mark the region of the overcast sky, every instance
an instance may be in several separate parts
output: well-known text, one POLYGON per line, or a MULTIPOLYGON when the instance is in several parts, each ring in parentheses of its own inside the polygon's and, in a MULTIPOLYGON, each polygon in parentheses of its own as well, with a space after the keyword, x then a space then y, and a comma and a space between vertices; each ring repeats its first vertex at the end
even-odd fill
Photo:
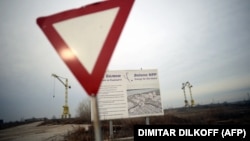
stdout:
MULTIPOLYGON (((246 100, 250 91, 250 0, 245 0, 135 0, 135 1, 108 67, 109 70, 127 70, 148 69, 158 69, 159 75, 161 96, 164 108, 180 107, 184 106, 184 98, 182 88, 182 83, 188 81, 193 85, 192 92, 196 104, 205 104, 229 101, 246 100)), ((51 75, 53 73, 68 78, 72 88, 69 91, 69 104, 70 112, 73 117, 76 115, 76 110, 80 102, 88 98, 87 94, 58 55, 36 23, 36 18, 43 16, 47 16, 59 12, 79 7, 96 2, 96 0, 24 0, 1 0, 0 3, 0 77, 0 119, 7 121, 13 121, 35 117, 60 118, 64 101, 64 87, 59 81, 54 79, 51 75)), ((187 97, 190 100, 189 94, 187 97)))

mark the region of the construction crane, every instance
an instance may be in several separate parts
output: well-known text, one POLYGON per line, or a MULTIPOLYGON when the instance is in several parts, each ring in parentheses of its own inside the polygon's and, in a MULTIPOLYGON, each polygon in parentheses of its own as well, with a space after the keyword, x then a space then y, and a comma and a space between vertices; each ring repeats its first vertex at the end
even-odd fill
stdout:
POLYGON ((69 112, 68 99, 68 88, 71 88, 71 86, 69 86, 68 81, 68 79, 57 75, 56 74, 52 74, 52 76, 56 78, 64 85, 65 89, 65 103, 63 107, 63 111, 62 118, 70 118, 71 116, 69 112), (63 78, 65 81, 65 82, 62 80, 63 78))
POLYGON ((191 99, 191 107, 195 106, 194 105, 194 100, 192 95, 191 88, 193 87, 187 80, 186 84, 189 88, 190 95, 191 99))
POLYGON ((188 80, 186 83, 182 83, 182 88, 184 92, 184 97, 185 107, 188 107, 189 105, 187 100, 185 91, 185 87, 188 86, 191 99, 191 105, 189 106, 193 107, 194 105, 194 100, 192 96, 191 88, 193 87, 188 80))
POLYGON ((186 84, 184 83, 182 83, 182 88, 184 92, 184 99, 185 107, 188 107, 189 106, 188 101, 186 97, 185 88, 186 84))

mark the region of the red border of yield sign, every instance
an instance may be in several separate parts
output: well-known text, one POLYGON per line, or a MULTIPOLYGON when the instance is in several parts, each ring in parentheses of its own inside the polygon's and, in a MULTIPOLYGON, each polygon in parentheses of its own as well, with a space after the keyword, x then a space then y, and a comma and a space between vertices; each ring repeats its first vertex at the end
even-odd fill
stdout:
POLYGON ((110 1, 105 1, 92 4, 82 7, 78 9, 74 9, 66 11, 45 17, 40 17, 37 19, 37 23, 53 46, 59 55, 63 60, 82 86, 90 96, 95 96, 98 92, 99 88, 109 62, 118 40, 126 21, 133 4, 135 0, 108 0, 110 1), (107 36, 97 60, 93 70, 91 74, 89 74, 85 67, 79 60, 76 56, 70 59, 63 58, 62 50, 67 50, 73 54, 66 42, 65 42, 52 25, 55 23, 80 16, 91 14, 96 12, 100 12, 104 10, 110 9, 119 7, 119 10, 111 28, 107 36))

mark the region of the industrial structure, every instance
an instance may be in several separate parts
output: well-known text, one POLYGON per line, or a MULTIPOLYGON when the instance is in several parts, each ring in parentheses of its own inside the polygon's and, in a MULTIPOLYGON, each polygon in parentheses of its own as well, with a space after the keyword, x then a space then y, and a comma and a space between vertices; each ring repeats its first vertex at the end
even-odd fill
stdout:
POLYGON ((57 75, 56 74, 52 74, 52 76, 56 78, 64 85, 65 89, 65 104, 63 106, 63 112, 61 117, 64 118, 70 118, 71 116, 69 111, 68 100, 68 88, 71 88, 71 86, 69 86, 68 81, 68 79, 57 75), (65 83, 63 80, 61 79, 65 79, 65 83))
POLYGON ((184 99, 185 107, 188 107, 189 105, 188 101, 186 97, 185 88, 185 83, 182 83, 182 88, 184 92, 184 99))
POLYGON ((195 105, 194 100, 192 94, 191 88, 193 87, 188 80, 186 83, 182 83, 182 88, 184 92, 184 99, 185 107, 190 107, 188 106, 193 107, 195 105), (190 106, 186 97, 185 87, 187 86, 189 89, 189 91, 191 99, 191 104, 190 106))

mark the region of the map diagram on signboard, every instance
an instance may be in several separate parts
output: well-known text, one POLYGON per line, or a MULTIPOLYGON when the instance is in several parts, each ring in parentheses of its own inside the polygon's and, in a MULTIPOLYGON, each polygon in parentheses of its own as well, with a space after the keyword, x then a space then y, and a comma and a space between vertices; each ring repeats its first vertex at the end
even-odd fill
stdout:
POLYGON ((143 115, 147 114, 146 115, 154 113, 161 113, 162 111, 161 99, 160 94, 160 90, 158 89, 135 89, 131 90, 127 90, 128 109, 129 116, 143 115))

